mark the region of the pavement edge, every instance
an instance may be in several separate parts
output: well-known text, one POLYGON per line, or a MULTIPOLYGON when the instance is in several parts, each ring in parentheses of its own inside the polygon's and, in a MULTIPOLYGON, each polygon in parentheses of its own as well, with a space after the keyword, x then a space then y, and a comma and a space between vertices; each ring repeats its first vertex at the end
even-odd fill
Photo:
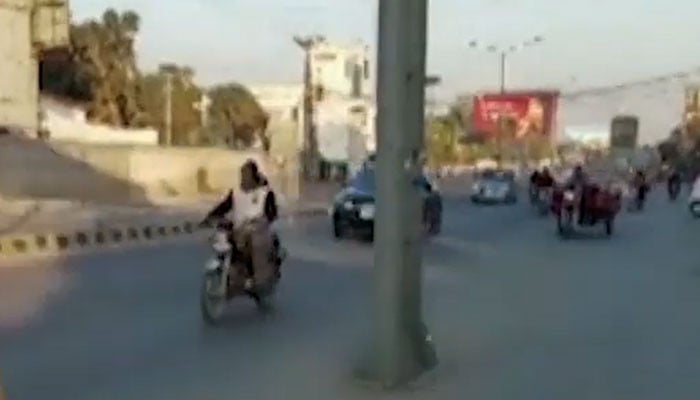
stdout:
MULTIPOLYGON (((94 250, 109 246, 156 242, 160 240, 179 238, 193 235, 203 230, 198 226, 199 221, 184 219, 167 223, 151 224, 136 224, 116 225, 108 228, 88 230, 75 230, 67 229, 62 231, 43 233, 31 233, 0 236, 0 260, 29 256, 68 253, 79 251, 94 250)), ((288 219, 326 215, 328 207, 315 207, 298 209, 281 214, 281 218, 288 219)))

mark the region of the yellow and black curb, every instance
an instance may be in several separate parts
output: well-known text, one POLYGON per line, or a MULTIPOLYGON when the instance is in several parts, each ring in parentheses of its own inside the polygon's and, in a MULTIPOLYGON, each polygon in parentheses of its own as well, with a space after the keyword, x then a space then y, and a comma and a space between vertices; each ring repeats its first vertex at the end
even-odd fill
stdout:
POLYGON ((39 234, 25 234, 4 236, 0 237, 0 257, 15 257, 29 255, 51 254, 83 250, 99 247, 133 243, 152 242, 169 238, 180 237, 193 234, 200 230, 196 222, 188 221, 179 223, 137 226, 114 227, 100 230, 86 230, 71 232, 39 234))
MULTIPOLYGON (((27 256, 34 256, 83 251, 96 249, 102 247, 111 247, 121 245, 149 243, 190 236, 202 231, 199 225, 199 221, 181 221, 177 222, 156 224, 115 226, 106 229, 66 231, 58 233, 34 233, 0 236, 0 259, 27 256)), ((327 208, 317 208, 298 210, 283 216, 287 218, 298 217, 308 217, 327 214, 327 208)))

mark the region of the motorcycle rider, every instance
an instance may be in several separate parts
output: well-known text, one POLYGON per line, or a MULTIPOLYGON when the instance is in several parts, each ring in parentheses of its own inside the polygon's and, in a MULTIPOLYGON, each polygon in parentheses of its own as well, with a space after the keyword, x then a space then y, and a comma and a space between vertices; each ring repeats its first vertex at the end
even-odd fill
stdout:
POLYGON ((676 167, 671 167, 671 169, 667 181, 667 189, 670 197, 674 197, 673 196, 674 191, 679 191, 681 186, 681 180, 682 182, 681 176, 679 172, 676 167))
POLYGON ((587 205, 587 201, 588 177, 584 170, 582 165, 578 164, 574 168, 566 184, 566 188, 573 190, 578 193, 580 198, 579 202, 578 223, 582 225, 584 218, 587 205))
POLYGON ((254 160, 249 160, 240 168, 240 187, 236 190, 229 191, 225 198, 205 217, 205 223, 224 216, 232 211, 232 218, 234 225, 234 231, 232 243, 235 249, 243 255, 247 278, 245 282, 246 289, 253 289, 255 282, 255 269, 262 260, 259 258, 268 256, 271 250, 274 255, 274 262, 278 263, 279 240, 269 227, 278 218, 278 210, 275 195, 269 186, 266 178, 261 174, 257 165, 254 160), (244 248, 238 248, 237 243, 242 243, 244 248), (264 256, 260 255, 262 248, 264 256))
POLYGON ((646 198, 646 195, 649 189, 646 180, 646 176, 642 170, 637 170, 633 179, 632 183, 633 187, 636 191, 636 197, 635 199, 639 208, 641 208, 646 198))
POLYGON ((552 188, 555 182, 553 177, 548 167, 544 167, 537 177, 535 183, 538 189, 545 188, 552 188))
POLYGON ((533 203, 537 196, 538 182, 540 174, 540 171, 537 169, 535 169, 530 176, 529 182, 530 180, 529 190, 530 198, 533 203))

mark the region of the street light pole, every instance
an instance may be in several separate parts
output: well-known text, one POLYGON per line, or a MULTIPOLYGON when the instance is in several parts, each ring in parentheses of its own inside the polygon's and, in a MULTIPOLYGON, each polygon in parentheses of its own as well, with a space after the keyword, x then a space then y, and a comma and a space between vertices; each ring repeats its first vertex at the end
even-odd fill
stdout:
MULTIPOLYGON (((506 94, 506 64, 508 55, 516 52, 524 48, 536 45, 544 41, 542 36, 537 35, 517 45, 512 45, 505 47, 499 47, 495 45, 490 45, 485 48, 485 50, 491 53, 498 53, 499 57, 499 94, 506 94)), ((503 144, 501 130, 503 121, 502 122, 499 116, 499 126, 496 141, 499 168, 502 163, 503 144)), ((469 48, 479 48, 479 41, 473 40, 469 42, 469 48)))
POLYGON ((311 58, 311 50, 315 44, 324 40, 322 36, 317 35, 306 37, 296 36, 292 39, 304 52, 303 91, 302 109, 303 152, 303 164, 302 169, 304 177, 308 180, 316 176, 314 172, 318 167, 316 153, 317 149, 315 132, 313 120, 314 116, 313 90, 312 83, 311 58))
POLYGON ((505 88, 506 82, 505 83, 506 75, 505 77, 506 71, 506 64, 507 52, 505 51, 501 51, 500 56, 500 92, 501 94, 505 94, 506 90, 505 88))
POLYGON ((426 72, 425 65, 427 18, 427 0, 379 0, 379 32, 377 100, 378 105, 377 130, 377 207, 375 231, 376 240, 374 265, 373 339, 368 366, 362 371, 363 377, 376 381, 385 387, 393 387, 411 380, 437 363, 434 350, 421 315, 422 272, 421 267, 421 200, 415 182, 422 172, 422 152, 424 137, 424 119, 426 72))

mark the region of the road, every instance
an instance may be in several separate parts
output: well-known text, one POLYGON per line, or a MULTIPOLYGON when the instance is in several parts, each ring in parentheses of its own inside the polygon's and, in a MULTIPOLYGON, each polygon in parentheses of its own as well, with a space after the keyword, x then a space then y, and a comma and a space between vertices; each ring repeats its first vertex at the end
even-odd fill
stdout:
POLYGON ((0 374, 8 399, 41 400, 246 399, 439 399, 696 400, 700 389, 700 254, 697 249, 700 225, 691 219, 681 203, 671 205, 657 194, 643 215, 622 214, 615 237, 606 241, 591 236, 566 242, 555 237, 553 220, 539 218, 526 206, 478 208, 459 198, 446 199, 444 232, 425 246, 425 312, 442 364, 409 390, 382 396, 351 380, 351 369, 362 349, 366 331, 372 249, 368 244, 332 241, 328 222, 322 218, 305 219, 282 227, 283 237, 291 252, 275 314, 265 317, 244 301, 234 306, 224 326, 210 329, 201 324, 197 301, 200 267, 208 252, 204 244, 185 242, 48 261, 29 268, 0 269, 0 374))

